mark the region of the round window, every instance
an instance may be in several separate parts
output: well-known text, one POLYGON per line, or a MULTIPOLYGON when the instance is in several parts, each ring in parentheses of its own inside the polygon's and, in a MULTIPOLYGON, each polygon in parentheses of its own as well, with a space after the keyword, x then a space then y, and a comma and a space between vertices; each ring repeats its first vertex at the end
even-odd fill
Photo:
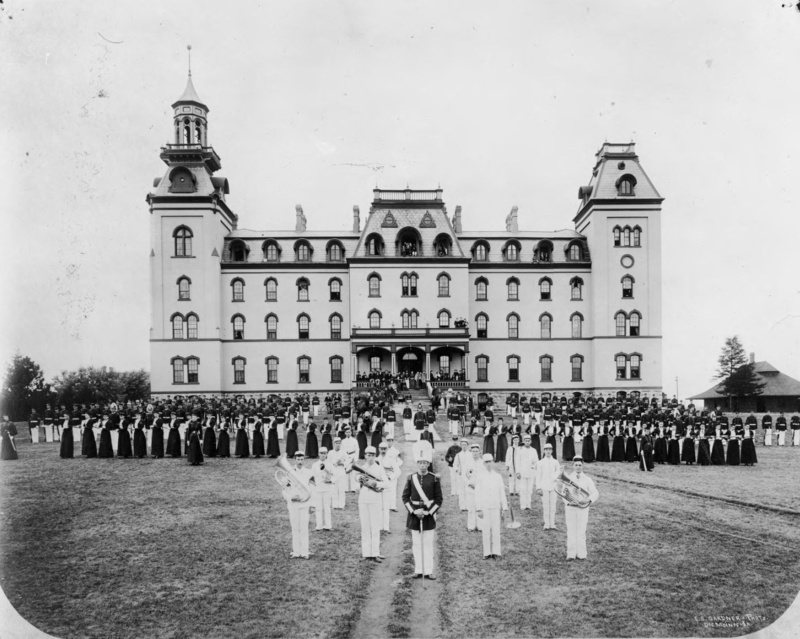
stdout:
POLYGON ((622 256, 621 261, 621 265, 625 268, 631 268, 634 264, 634 258, 630 255, 625 254, 627 255, 622 256))

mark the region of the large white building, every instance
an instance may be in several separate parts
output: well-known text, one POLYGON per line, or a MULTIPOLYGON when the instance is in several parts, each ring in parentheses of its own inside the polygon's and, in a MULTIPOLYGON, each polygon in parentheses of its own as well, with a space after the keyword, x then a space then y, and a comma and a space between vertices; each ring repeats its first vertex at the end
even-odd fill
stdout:
POLYGON ((160 151, 167 168, 147 198, 151 216, 151 373, 153 394, 239 394, 281 392, 349 392, 358 374, 372 369, 423 371, 427 376, 464 370, 464 385, 476 393, 661 393, 661 204, 663 200, 640 165, 633 144, 606 143, 599 149, 588 185, 579 188, 580 205, 573 220, 576 230, 546 233, 519 230, 516 207, 508 214, 504 233, 462 229, 460 206, 450 215, 440 190, 373 190, 373 201, 364 221, 354 206, 352 232, 307 231, 303 211, 298 205, 295 231, 239 229, 239 217, 227 206, 228 180, 214 175, 222 166, 208 140, 208 107, 197 96, 190 77, 183 95, 174 104, 174 139, 160 151))

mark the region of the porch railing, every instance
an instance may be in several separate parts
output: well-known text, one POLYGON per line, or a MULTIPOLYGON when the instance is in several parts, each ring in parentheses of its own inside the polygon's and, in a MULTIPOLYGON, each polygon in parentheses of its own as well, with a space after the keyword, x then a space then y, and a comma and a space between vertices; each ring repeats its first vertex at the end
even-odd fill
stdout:
POLYGON ((351 337, 418 337, 422 338, 433 337, 450 337, 469 338, 469 332, 468 328, 456 328, 452 327, 442 328, 437 327, 433 328, 351 328, 351 337))

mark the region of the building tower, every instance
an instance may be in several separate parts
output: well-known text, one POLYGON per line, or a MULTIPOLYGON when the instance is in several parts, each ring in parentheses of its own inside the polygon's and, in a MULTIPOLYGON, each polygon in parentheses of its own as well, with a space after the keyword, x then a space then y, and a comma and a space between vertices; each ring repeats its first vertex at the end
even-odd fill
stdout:
POLYGON ((186 87, 180 98, 173 104, 173 140, 161 149, 160 157, 168 167, 165 176, 154 179, 153 190, 147 197, 151 218, 151 377, 153 389, 174 388, 194 393, 221 391, 220 296, 220 260, 226 235, 237 226, 237 217, 224 202, 229 190, 228 179, 212 175, 221 168, 220 158, 208 142, 208 108, 196 93, 190 69, 186 87))

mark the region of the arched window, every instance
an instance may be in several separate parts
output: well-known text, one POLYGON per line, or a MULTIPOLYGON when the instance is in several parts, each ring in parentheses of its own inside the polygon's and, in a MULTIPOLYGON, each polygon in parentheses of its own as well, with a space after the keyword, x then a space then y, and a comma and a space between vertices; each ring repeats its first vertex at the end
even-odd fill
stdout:
POLYGON ((339 356, 332 356, 329 360, 330 364, 331 378, 331 383, 342 383, 342 371, 343 359, 339 356))
POLYGON ((265 261, 270 262, 278 262, 280 259, 280 251, 281 253, 280 245, 276 241, 272 240, 266 240, 262 246, 264 254, 265 261))
POLYGON ((622 285, 622 298, 633 298, 633 286, 634 280, 632 276, 626 275, 621 279, 622 285))
POLYGON ((543 339, 551 339, 551 331, 552 317, 546 313, 541 315, 539 319, 540 323, 540 337, 543 339))
POLYGON ((508 301, 519 301, 519 280, 514 277, 507 279, 507 283, 508 301))
POLYGON ((583 281, 580 277, 575 277, 570 281, 571 293, 571 300, 582 300, 582 291, 583 281))
POLYGON ((297 319, 298 327, 298 339, 309 339, 310 325, 310 319, 308 315, 304 314, 300 314, 297 319))
POLYGON ((401 313, 402 327, 408 329, 414 329, 418 327, 418 312, 413 309, 411 311, 405 310, 401 313))
POLYGON ((434 241, 434 249, 437 256, 450 256, 452 249, 452 240, 448 235, 444 234, 440 234, 434 241))
POLYGON ((582 338, 582 328, 583 318, 580 313, 575 313, 570 317, 571 325, 571 335, 573 339, 578 339, 582 338))
POLYGON ((627 379, 627 359, 626 355, 622 354, 615 355, 616 371, 616 379, 627 379))
POLYGON ((483 313, 476 315, 476 322, 477 338, 486 338, 488 331, 488 316, 483 313))
POLYGON ((381 320, 382 316, 380 312, 376 310, 374 310, 369 313, 368 318, 369 324, 369 328, 374 329, 379 329, 381 326, 381 320))
POLYGON ((450 373, 450 355, 444 354, 439 356, 438 361, 438 368, 440 375, 447 377, 450 373))
POLYGON ((553 246, 551 242, 547 240, 541 240, 534 251, 534 261, 545 263, 550 263, 552 260, 553 250, 553 246))
POLYGON ((623 230, 623 246, 628 247, 631 245, 631 230, 630 228, 626 226, 623 230))
POLYGON ((171 317, 172 329, 172 339, 184 339, 184 334, 183 329, 184 319, 181 314, 176 313, 171 317))
POLYGON ((174 239, 175 257, 192 257, 192 240, 193 234, 190 228, 185 226, 178 226, 175 230, 173 234, 174 239))
POLYGON ((236 240, 231 242, 230 249, 231 260, 234 262, 247 262, 247 254, 249 250, 245 242, 240 240, 236 240))
POLYGON ((630 329, 629 336, 640 336, 640 327, 641 315, 635 311, 630 313, 629 320, 629 325, 630 329))
POLYGON ((552 382, 552 365, 553 361, 552 357, 548 355, 543 355, 545 356, 540 357, 541 377, 541 382, 552 382))
POLYGON ((301 278, 296 281, 298 296, 298 301, 305 302, 309 301, 309 281, 305 278, 301 278))
POLYGON ((635 177, 629 174, 627 174, 620 177, 616 182, 617 192, 618 196, 631 196, 635 195, 635 187, 637 182, 635 177))
POLYGON ((514 240, 511 240, 506 243, 504 250, 504 255, 505 261, 509 261, 514 262, 519 260, 520 246, 518 242, 514 240))
POLYGON ((552 281, 548 278, 543 278, 539 281, 540 291, 540 300, 551 300, 551 293, 552 281))
POLYGON ((329 320, 330 326, 330 339, 334 340, 338 340, 342 338, 342 334, 341 330, 342 324, 342 318, 339 314, 335 313, 330 316, 329 320))
POLYGON ((571 364, 572 372, 571 381, 582 381, 582 371, 583 357, 579 355, 573 355, 571 358, 571 364))
POLYGON ((310 383, 310 369, 311 359, 306 356, 302 356, 298 358, 298 371, 299 375, 298 382, 301 383, 310 383))
POLYGON ((439 312, 438 316, 439 328, 446 328, 450 326, 450 322, 451 316, 449 311, 443 309, 439 312))
POLYGON ((198 339, 198 325, 199 317, 194 313, 190 313, 186 316, 187 328, 187 339, 198 339))
POLYGON ((402 257, 415 257, 421 254, 421 242, 419 234, 415 229, 407 228, 399 232, 396 241, 398 248, 398 255, 402 257))
POLYGON ((508 366, 508 381, 512 381, 515 382, 519 381, 519 373, 520 357, 516 355, 512 355, 507 358, 508 366))
POLYGON ((368 276, 369 293, 369 297, 380 297, 380 288, 381 276, 375 273, 373 273, 368 276))
POLYGON ((476 291, 476 301, 484 301, 488 300, 488 281, 484 278, 479 278, 475 281, 476 291))
POLYGON ((278 365, 279 361, 277 357, 267 357, 265 360, 267 371, 267 383, 278 383, 278 365))
POLYGON ((625 313, 620 310, 615 316, 616 332, 616 336, 626 336, 626 323, 627 317, 625 313))
POLYGON ((449 297, 450 293, 450 277, 447 273, 442 273, 437 277, 438 287, 438 297, 449 297))
POLYGON ((488 260, 489 251, 489 247, 487 243, 483 241, 479 241, 474 244, 472 249, 473 257, 475 261, 483 262, 488 260))
POLYGON ((613 229, 613 234, 614 246, 618 247, 621 246, 621 230, 619 226, 615 226, 613 229))
POLYGON ((269 278, 265 280, 266 296, 266 302, 273 302, 277 301, 277 280, 273 278, 269 278))
POLYGON ((336 278, 332 278, 329 282, 330 301, 341 301, 341 289, 342 283, 340 279, 336 278))
POLYGON ((369 256, 380 256, 384 254, 384 245, 383 240, 380 235, 374 234, 367 239, 366 246, 366 254, 369 256))
POLYGON ((179 357, 174 357, 171 361, 173 373, 173 384, 184 384, 184 360, 179 357))
POLYGON ((245 384, 245 371, 246 359, 242 357, 237 357, 232 360, 234 375, 234 384, 245 384))
POLYGON ((233 335, 233 340, 240 340, 244 339, 244 330, 245 318, 241 314, 237 314, 232 317, 233 335))
POLYGON ((232 293, 232 302, 244 302, 244 282, 241 278, 237 278, 231 281, 232 293))
POLYGON ((417 274, 412 272, 413 273, 403 273, 401 276, 401 296, 417 296, 417 286, 418 278, 417 274))
POLYGON ((633 228, 633 239, 632 244, 635 248, 641 246, 641 229, 638 225, 633 228))
POLYGON ((298 240, 295 244, 294 248, 295 252, 296 261, 301 262, 306 262, 311 261, 312 254, 313 250, 309 243, 303 240, 298 240))
POLYGON ((508 338, 513 339, 517 339, 519 336, 519 317, 516 313, 512 313, 507 316, 508 334, 508 338))
POLYGON ((569 250, 568 257, 569 261, 580 261, 583 259, 583 255, 582 248, 577 242, 570 245, 569 250))
POLYGON ((184 276, 179 278, 177 282, 178 286, 178 301, 190 301, 190 291, 191 281, 188 277, 184 276))
POLYGON ((265 319, 266 324, 267 340, 274 341, 272 340, 277 340, 278 321, 278 317, 274 314, 268 314, 265 319))
POLYGON ((189 357, 186 361, 187 365, 188 379, 188 383, 199 383, 199 359, 195 357, 189 357))
POLYGON ((489 357, 482 355, 476 357, 477 377, 477 382, 488 382, 488 367, 489 357))
POLYGON ((327 255, 328 261, 333 262, 340 262, 344 260, 344 249, 341 243, 335 240, 333 240, 328 243, 327 250, 327 255))
POLYGON ((630 357, 630 379, 641 379, 641 372, 640 368, 641 360, 641 356, 637 354, 632 354, 630 357))

